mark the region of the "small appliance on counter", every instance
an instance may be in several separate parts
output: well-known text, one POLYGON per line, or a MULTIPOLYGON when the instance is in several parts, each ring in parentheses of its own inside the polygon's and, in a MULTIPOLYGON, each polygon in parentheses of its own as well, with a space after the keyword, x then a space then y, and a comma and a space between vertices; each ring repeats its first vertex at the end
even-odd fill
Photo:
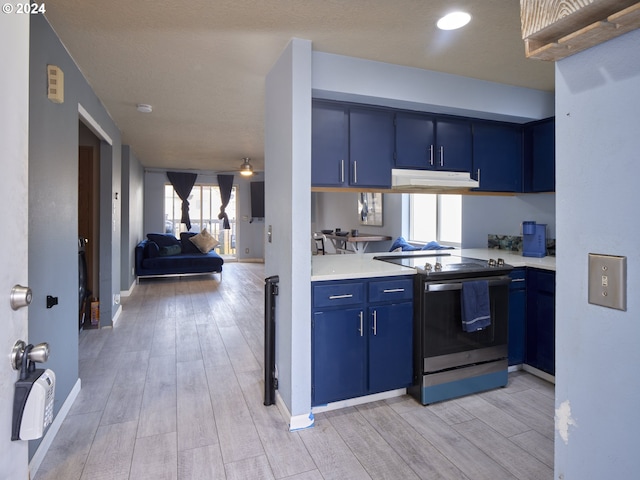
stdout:
POLYGON ((523 241, 523 256, 528 257, 536 257, 540 258, 546 256, 546 224, 538 224, 534 221, 525 221, 522 223, 523 241))

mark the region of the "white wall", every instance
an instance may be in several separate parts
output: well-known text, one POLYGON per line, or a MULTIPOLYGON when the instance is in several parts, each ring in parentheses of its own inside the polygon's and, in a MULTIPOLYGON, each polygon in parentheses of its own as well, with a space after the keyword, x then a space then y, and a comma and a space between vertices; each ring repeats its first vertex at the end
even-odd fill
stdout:
POLYGON ((313 52, 313 98, 344 100, 437 113, 444 113, 521 123, 532 120, 546 118, 554 115, 554 98, 553 93, 484 81, 448 74, 319 52, 313 52))
POLYGON ((638 478, 640 467, 637 433, 640 429, 640 377, 637 372, 640 361, 640 298, 637 294, 640 289, 640 223, 638 213, 638 182, 640 172, 640 29, 556 63, 556 194, 557 198, 556 407, 570 405, 570 425, 568 415, 562 415, 560 425, 568 430, 566 440, 557 432, 555 446, 555 478, 575 479, 638 478), (589 252, 627 256, 627 312, 592 305, 587 302, 587 261, 589 252))
POLYGON ((266 228, 272 227, 273 241, 265 245, 265 273, 267 277, 278 274, 280 281, 279 295, 276 302, 276 364, 279 376, 279 393, 292 415, 292 424, 304 421, 311 408, 311 345, 310 298, 311 252, 309 246, 311 199, 310 189, 311 179, 311 43, 306 40, 293 39, 270 71, 266 80, 265 131, 265 186, 266 228))

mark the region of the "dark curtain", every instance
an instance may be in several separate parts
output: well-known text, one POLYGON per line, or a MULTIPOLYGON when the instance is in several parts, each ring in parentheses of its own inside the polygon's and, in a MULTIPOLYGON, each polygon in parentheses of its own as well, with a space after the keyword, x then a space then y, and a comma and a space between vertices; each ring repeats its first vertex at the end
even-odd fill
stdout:
POLYGON ((191 226, 189 215, 189 205, 188 198, 195 183, 198 174, 189 173, 167 172, 167 176, 179 197, 182 201, 182 206, 181 223, 185 224, 188 230, 190 230, 191 226))
POLYGON ((223 229, 230 229, 230 226, 227 213, 226 214, 225 210, 229 203, 233 184, 234 175, 217 175, 218 184, 220 189, 221 200, 222 204, 220 208, 220 212, 218 216, 219 219, 223 220, 223 229))

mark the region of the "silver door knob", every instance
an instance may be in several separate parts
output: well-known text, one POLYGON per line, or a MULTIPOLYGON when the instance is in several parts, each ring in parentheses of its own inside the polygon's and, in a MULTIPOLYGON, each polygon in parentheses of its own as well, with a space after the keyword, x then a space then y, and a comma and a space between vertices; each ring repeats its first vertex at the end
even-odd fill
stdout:
POLYGON ((31 303, 32 299, 32 292, 30 288, 19 285, 15 285, 11 290, 10 299, 11 308, 14 310, 18 310, 19 308, 27 306, 31 303))

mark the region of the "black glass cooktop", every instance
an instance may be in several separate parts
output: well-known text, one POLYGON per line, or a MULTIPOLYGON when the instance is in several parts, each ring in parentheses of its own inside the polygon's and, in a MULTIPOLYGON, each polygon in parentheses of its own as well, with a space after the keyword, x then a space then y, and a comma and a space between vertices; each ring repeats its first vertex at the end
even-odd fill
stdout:
POLYGON ((374 259, 396 264, 416 269, 421 274, 436 277, 446 277, 453 276, 457 277, 469 275, 474 276, 480 274, 495 275, 507 272, 513 268, 499 259, 490 261, 459 256, 448 253, 421 253, 419 254, 409 254, 396 256, 390 255, 375 256, 374 259))

